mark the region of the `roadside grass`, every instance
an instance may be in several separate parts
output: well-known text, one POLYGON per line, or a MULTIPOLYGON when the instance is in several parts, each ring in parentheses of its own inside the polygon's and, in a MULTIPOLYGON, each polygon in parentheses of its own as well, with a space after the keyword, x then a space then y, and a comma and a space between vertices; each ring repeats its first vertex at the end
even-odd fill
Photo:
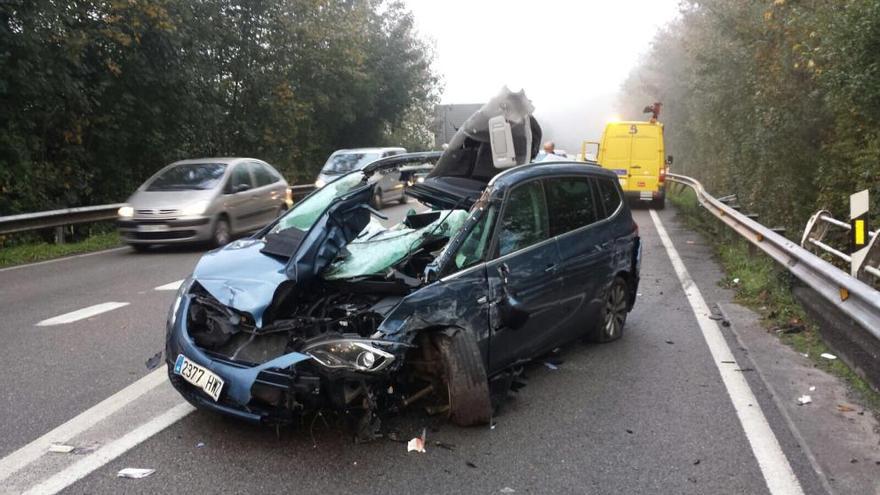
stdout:
POLYGON ((862 403, 876 414, 880 414, 880 394, 873 390, 870 385, 847 366, 841 359, 829 360, 819 357, 823 353, 833 353, 822 339, 815 322, 811 321, 790 290, 792 276, 780 267, 769 257, 761 253, 756 255, 749 252, 748 242, 741 238, 700 206, 692 189, 686 187, 682 193, 668 195, 669 200, 678 208, 688 226, 704 234, 708 240, 718 239, 722 241, 712 243, 717 258, 721 264, 726 275, 720 284, 735 291, 735 301, 759 313, 766 327, 783 342, 802 354, 807 354, 816 367, 833 374, 844 380, 862 403))
POLYGON ((61 244, 53 244, 44 242, 30 243, 0 248, 0 268, 8 267, 22 264, 47 260, 72 255, 102 250, 119 246, 121 241, 116 231, 92 235, 80 241, 61 244))

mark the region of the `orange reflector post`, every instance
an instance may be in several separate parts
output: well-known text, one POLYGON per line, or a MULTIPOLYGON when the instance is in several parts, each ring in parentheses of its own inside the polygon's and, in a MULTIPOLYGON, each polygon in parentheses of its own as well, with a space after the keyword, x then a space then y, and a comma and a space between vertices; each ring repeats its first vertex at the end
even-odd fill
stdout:
POLYGON ((842 287, 839 290, 841 301, 846 301, 849 297, 849 293, 847 289, 842 287))

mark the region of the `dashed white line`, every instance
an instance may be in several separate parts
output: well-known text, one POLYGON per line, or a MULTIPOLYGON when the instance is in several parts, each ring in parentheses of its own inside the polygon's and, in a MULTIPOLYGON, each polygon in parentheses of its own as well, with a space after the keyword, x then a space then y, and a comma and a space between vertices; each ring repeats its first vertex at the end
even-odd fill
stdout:
POLYGON ((692 279, 669 237, 658 215, 653 209, 649 211, 661 241, 669 257, 706 342, 760 468, 770 493, 774 495, 803 495, 803 490, 745 378, 743 373, 738 372, 739 367, 716 322, 709 318, 711 313, 697 286, 692 279))
POLYGON ((45 454, 52 443, 57 442, 64 442, 91 428, 165 381, 166 370, 163 366, 154 371, 68 421, 0 460, 0 484, 14 473, 30 464, 45 454))
POLYGON ((65 324, 74 322, 95 316, 99 314, 117 309, 131 304, 127 302, 108 302, 91 306, 68 313, 44 320, 36 324, 36 326, 49 326, 65 324))
POLYGON ((27 490, 24 494, 55 494, 110 462, 194 411, 194 407, 184 401, 99 449, 98 450, 27 490))
POLYGON ((166 284, 158 286, 153 289, 159 291, 174 291, 178 290, 180 286, 183 283, 183 279, 166 284))

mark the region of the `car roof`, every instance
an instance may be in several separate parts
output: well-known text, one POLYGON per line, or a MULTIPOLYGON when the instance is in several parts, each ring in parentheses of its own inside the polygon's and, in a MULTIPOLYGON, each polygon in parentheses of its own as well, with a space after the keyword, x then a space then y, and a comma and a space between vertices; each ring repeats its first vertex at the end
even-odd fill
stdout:
POLYGON ((603 168, 592 162, 564 161, 551 161, 526 164, 509 169, 497 175, 490 181, 489 185, 504 188, 534 178, 549 176, 577 175, 603 177, 617 180, 617 176, 614 172, 603 168))
POLYGON ((363 153, 376 152, 378 153, 388 151, 406 151, 405 148, 399 147, 367 147, 365 148, 343 149, 336 150, 333 154, 363 153))
POLYGON ((205 158, 198 158, 181 160, 171 163, 170 165, 190 164, 199 163, 215 163, 232 164, 244 161, 256 161, 265 163, 265 161, 259 159, 243 157, 207 157, 205 158))

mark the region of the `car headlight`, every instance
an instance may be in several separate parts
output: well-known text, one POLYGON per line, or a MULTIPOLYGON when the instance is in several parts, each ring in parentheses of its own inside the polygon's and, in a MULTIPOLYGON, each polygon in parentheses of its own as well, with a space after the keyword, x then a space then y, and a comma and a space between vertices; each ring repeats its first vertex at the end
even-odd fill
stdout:
POLYGON ((124 218, 129 218, 133 216, 134 210, 131 206, 126 205, 119 208, 117 212, 118 216, 124 218))
POLYGON ((389 366, 395 359, 394 355, 377 347, 374 341, 351 339, 337 339, 315 343, 305 348, 303 352, 308 355, 327 368, 342 369, 364 372, 377 372, 389 366))
POLYGON ((326 183, 322 178, 321 180, 320 178, 316 180, 314 184, 316 188, 320 189, 326 185, 326 183))
POLYGON ((198 201, 185 206, 180 210, 180 215, 185 216, 195 216, 203 214, 209 205, 209 201, 205 200, 201 200, 203 201, 198 201))
POLYGON ((425 179, 425 177, 423 176, 418 176, 416 180, 417 183, 423 183, 425 179))
POLYGON ((183 299, 189 291, 193 283, 193 278, 190 276, 185 279, 181 284, 178 290, 167 319, 169 332, 171 330, 175 323, 178 311, 183 299))

